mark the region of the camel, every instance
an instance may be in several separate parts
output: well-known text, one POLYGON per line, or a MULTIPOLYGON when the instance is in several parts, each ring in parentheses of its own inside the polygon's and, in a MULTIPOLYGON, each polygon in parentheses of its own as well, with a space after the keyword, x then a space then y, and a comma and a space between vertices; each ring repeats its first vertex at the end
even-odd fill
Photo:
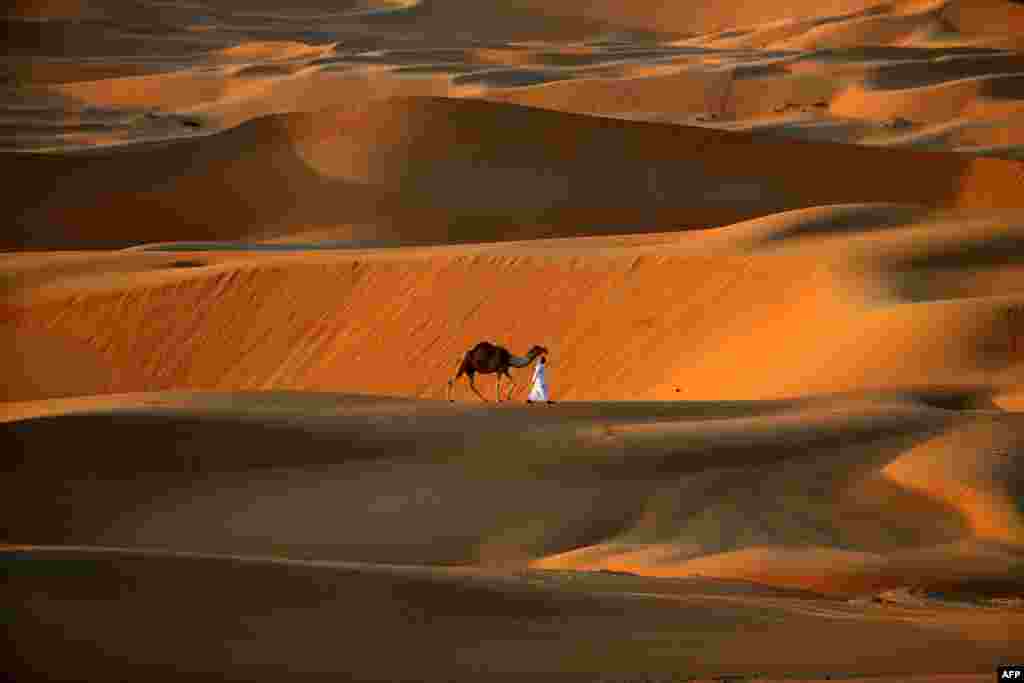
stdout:
POLYGON ((467 376, 471 389, 486 403, 487 399, 475 388, 474 377, 476 373, 486 374, 497 373, 496 402, 501 402, 500 384, 502 374, 512 383, 506 400, 510 400, 513 392, 518 387, 507 370, 511 367, 528 367, 539 355, 549 353, 545 347, 536 345, 531 348, 524 357, 513 356, 506 348, 486 342, 481 342, 465 353, 459 363, 455 377, 449 380, 447 395, 449 402, 453 401, 451 394, 454 383, 464 374, 467 376))

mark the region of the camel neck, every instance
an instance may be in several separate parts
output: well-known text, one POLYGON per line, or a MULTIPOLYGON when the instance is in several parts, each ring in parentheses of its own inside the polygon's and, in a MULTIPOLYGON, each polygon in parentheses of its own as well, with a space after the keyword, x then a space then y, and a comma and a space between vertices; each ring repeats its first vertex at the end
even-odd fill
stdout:
POLYGON ((510 355, 509 364, 514 367, 525 367, 530 365, 535 357, 522 357, 510 355))

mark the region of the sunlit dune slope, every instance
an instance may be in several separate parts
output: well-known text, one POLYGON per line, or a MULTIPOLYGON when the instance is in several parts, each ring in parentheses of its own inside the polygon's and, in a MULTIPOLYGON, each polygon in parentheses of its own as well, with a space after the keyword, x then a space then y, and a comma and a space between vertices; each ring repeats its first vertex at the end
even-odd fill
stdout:
POLYGON ((944 7, 943 18, 956 30, 967 35, 996 36, 1005 36, 1008 40, 1007 48, 1024 49, 1024 5, 1014 0, 955 0, 944 7))
MULTIPOLYGON (((479 340, 492 340, 520 353, 538 342, 552 350, 553 395, 560 399, 766 398, 879 387, 973 384, 1006 394, 1023 384, 1021 212, 933 212, 914 206, 849 205, 800 210, 702 232, 418 248, 258 251, 132 251, 6 256, 3 333, 18 352, 7 361, 22 364, 15 375, 36 380, 5 386, 8 400, 173 388, 338 390, 439 398, 463 353, 479 340), (35 338, 69 349, 55 359, 34 350, 35 338), (76 371, 65 378, 55 370, 66 363, 76 371)), ((477 380, 488 397, 494 397, 493 376, 477 380)), ((456 397, 477 400, 460 384, 456 397)), ((514 372, 521 392, 527 371, 514 372)))
POLYGON ((1020 120, 1024 113, 1024 74, 1010 74, 952 80, 934 85, 886 89, 876 88, 852 87, 840 93, 832 103, 830 109, 836 115, 870 119, 890 119, 899 116, 918 123, 940 122, 963 117, 968 125, 984 126, 986 118, 998 124, 1000 119, 1015 115, 1020 120), (1002 89, 1007 91, 1006 98, 992 97, 1002 89))
POLYGON ((605 0, 594 2, 571 1, 560 3, 555 8, 538 0, 517 0, 522 4, 530 6, 547 6, 550 14, 556 16, 569 16, 580 14, 622 25, 688 34, 710 34, 730 29, 739 29, 786 19, 804 19, 822 16, 847 15, 862 12, 876 5, 875 0, 827 0, 823 2, 810 2, 806 0, 789 0, 779 4, 733 2, 711 3, 665 3, 649 0, 627 3, 605 0))
MULTIPOLYGON (((294 8, 263 0, 228 0, 208 9, 213 12, 241 11, 263 17, 327 16, 348 18, 351 25, 372 29, 400 30, 410 26, 436 37, 449 37, 455 32, 473 26, 480 35, 523 34, 532 37, 550 37, 580 33, 582 29, 635 30, 665 34, 688 35, 716 34, 728 30, 750 31, 765 24, 818 21, 824 24, 846 24, 876 17, 933 14, 963 33, 995 34, 1003 23, 1011 36, 1021 10, 1010 1, 994 0, 979 2, 908 0, 882 4, 874 0, 830 0, 824 1, 792 0, 779 4, 730 2, 670 3, 643 0, 627 3, 605 0, 597 2, 565 1, 555 5, 537 0, 504 0, 488 8, 469 0, 431 0, 424 2, 329 2, 309 0, 294 8), (401 11, 364 12, 369 8, 401 11)), ((57 2, 18 0, 8 12, 12 17, 44 17, 54 19, 86 19, 100 17, 155 19, 161 15, 153 8, 123 0, 61 0, 57 2)), ((187 16, 188 5, 177 8, 164 2, 158 10, 176 19, 187 16)))
POLYGON ((315 229, 336 228, 338 238, 388 238, 406 241, 481 241, 714 226, 794 208, 834 203, 887 201, 935 206, 996 207, 1020 206, 1021 163, 934 153, 786 141, 753 134, 599 118, 475 100, 435 98, 395 98, 352 109, 263 117, 221 134, 160 145, 143 145, 62 156, 8 154, 0 162, 20 184, 12 196, 14 221, 3 233, 4 248, 92 248, 186 239, 259 239, 315 229))
POLYGON ((664 74, 653 68, 638 74, 580 78, 521 88, 493 89, 481 95, 485 99, 571 112, 654 120, 681 122, 700 120, 739 119, 768 115, 796 103, 809 107, 826 102, 843 87, 838 79, 834 81, 816 74, 789 73, 781 68, 759 77, 744 77, 741 69, 705 69, 697 68, 669 70, 664 74))
MULTIPOLYGON (((919 40, 933 34, 958 34, 963 39, 987 39, 1002 46, 1019 46, 1017 29, 1024 15, 1020 5, 1009 0, 983 0, 979 2, 954 0, 902 0, 885 4, 872 0, 833 0, 822 2, 794 0, 778 3, 727 2, 667 3, 646 0, 627 3, 603 0, 599 2, 563 2, 554 7, 543 5, 550 15, 566 17, 585 16, 617 25, 694 36, 699 43, 720 46, 791 47, 810 48, 889 44, 919 40)), ((531 0, 522 0, 521 4, 535 7, 541 3, 531 0)))

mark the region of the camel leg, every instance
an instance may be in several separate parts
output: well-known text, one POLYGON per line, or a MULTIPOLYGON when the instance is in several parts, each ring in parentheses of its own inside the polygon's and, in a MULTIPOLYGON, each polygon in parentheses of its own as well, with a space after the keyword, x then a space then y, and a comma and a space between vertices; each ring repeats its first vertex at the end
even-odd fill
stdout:
POLYGON ((475 385, 474 379, 472 375, 469 375, 469 382, 471 388, 482 401, 488 402, 486 398, 481 394, 475 385))
POLYGON ((448 381, 447 397, 449 402, 453 401, 451 395, 454 384, 465 372, 465 359, 461 359, 458 363, 455 376, 448 381))
POLYGON ((514 380, 510 375, 506 373, 505 375, 508 379, 511 386, 509 390, 507 395, 506 400, 511 400, 514 391, 517 390, 518 386, 514 381, 514 380))
POLYGON ((447 398, 449 402, 454 402, 452 395, 454 386, 457 382, 461 376, 456 376, 448 381, 447 392, 447 398))
POLYGON ((501 392, 500 387, 501 377, 501 373, 496 374, 496 402, 501 402, 501 392))

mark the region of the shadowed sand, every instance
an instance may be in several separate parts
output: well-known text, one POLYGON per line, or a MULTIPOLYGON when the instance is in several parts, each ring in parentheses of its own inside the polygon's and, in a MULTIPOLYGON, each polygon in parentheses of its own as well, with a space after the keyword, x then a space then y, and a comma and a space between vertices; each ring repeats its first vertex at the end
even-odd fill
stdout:
POLYGON ((856 606, 710 579, 660 582, 625 576, 540 574, 492 575, 487 572, 201 555, 31 548, 5 552, 2 556, 9 578, 3 593, 31 597, 18 603, 15 671, 70 681, 84 666, 95 673, 153 675, 169 667, 200 681, 225 675, 257 680, 336 677, 338 670, 357 680, 388 681, 423 680, 424 673, 443 680, 512 680, 529 674, 570 681, 635 679, 638 671, 651 681, 694 680, 823 680, 825 672, 849 671, 851 680, 963 683, 981 681, 980 675, 917 677, 912 669, 890 664, 889 677, 856 678, 898 639, 905 661, 924 656, 938 665, 971 661, 984 670, 999 651, 998 631, 1018 624, 1020 614, 970 614, 958 609, 856 606), (69 643, 62 658, 36 657, 46 623, 58 620, 69 643), (195 620, 195 607, 158 588, 169 582, 190 584, 192 599, 203 604, 204 619, 195 620), (760 658, 757 672, 737 666, 734 652, 737 647, 760 658), (797 655, 786 644, 796 638, 815 647, 797 655), (145 633, 132 625, 159 613, 145 633), (962 629, 989 635, 967 640, 957 637, 962 629), (108 617, 97 623, 91 612, 101 603, 108 617), (393 657, 392 642, 406 643, 402 657, 393 657), (176 643, 173 651, 160 646, 168 640, 176 643), (357 614, 358 628, 347 627, 357 614), (47 588, 59 580, 59 592, 47 588))
POLYGON ((778 403, 566 403, 553 412, 515 406, 501 411, 412 400, 323 394, 172 394, 118 396, 12 405, 0 432, 5 452, 26 454, 10 468, 3 497, 10 538, 70 546, 119 546, 167 549, 153 553, 10 547, 4 556, 17 623, 18 662, 38 674, 69 676, 82 669, 143 674, 177 656, 159 646, 164 629, 190 652, 178 665, 191 672, 266 677, 288 672, 347 671, 360 680, 412 680, 428 669, 432 678, 500 679, 529 672, 617 678, 639 668, 656 680, 737 672, 736 646, 764 679, 842 671, 895 675, 921 671, 988 671, 1003 654, 1019 649, 1019 611, 1002 603, 1019 592, 1019 515, 998 502, 1021 494, 1017 456, 1022 423, 1013 415, 940 409, 950 395, 840 397, 778 403), (47 623, 58 621, 73 642, 57 660, 34 657, 47 623), (78 462, 60 456, 75 444, 100 441, 114 430, 120 447, 78 462), (411 645, 403 659, 380 657, 383 632, 411 645), (187 605, 160 587, 168 580, 196 588, 187 605), (364 616, 339 651, 334 634, 356 612, 364 616), (156 610, 163 616, 144 636, 129 624, 156 610), (585 656, 565 657, 575 639, 603 645, 585 656), (819 643, 810 653, 779 646, 795 638, 819 643), (568 568, 628 571, 625 575, 547 571, 568 568), (954 472, 968 452, 973 459, 967 481, 954 472), (949 499, 940 492, 953 481, 965 489, 949 499), (99 601, 106 607, 102 622, 88 617, 99 601), (901 657, 894 659, 884 643, 900 642, 901 657), (169 550, 210 552, 209 557, 170 554, 169 550), (190 629, 198 600, 205 618, 190 629), (914 475, 919 452, 929 475, 914 475), (236 642, 229 650, 202 644, 236 642), (623 628, 646 638, 621 638, 623 628), (458 643, 460 658, 444 655, 458 643))
POLYGON ((815 681, 981 683, 1024 649, 1024 3, 999 0, 789 0, 785 3, 515 0, 138 2, 126 0, 17 1, 1 18, 7 51, 0 65, 0 169, 7 181, 0 237, 0 488, 2 595, 14 654, 4 667, 17 680, 147 680, 172 669, 191 680, 523 681, 815 681), (495 403, 495 375, 476 376, 485 404, 459 379, 451 404, 444 391, 465 351, 485 339, 520 354, 536 343, 547 347, 553 405, 524 405, 530 368, 512 369, 512 401, 495 403))
POLYGON ((599 118, 480 101, 436 98, 396 98, 347 111, 277 115, 256 119, 226 133, 160 146, 56 156, 5 155, 0 161, 16 171, 24 186, 11 209, 17 221, 0 246, 24 249, 121 247, 151 241, 280 238, 295 230, 330 230, 335 239, 398 239, 405 242, 481 241, 710 227, 790 209, 849 202, 899 202, 934 207, 999 208, 1018 206, 1024 170, 1021 162, 914 151, 800 142, 747 133, 599 118), (52 176, 63 178, 56 188, 43 181, 52 176))

